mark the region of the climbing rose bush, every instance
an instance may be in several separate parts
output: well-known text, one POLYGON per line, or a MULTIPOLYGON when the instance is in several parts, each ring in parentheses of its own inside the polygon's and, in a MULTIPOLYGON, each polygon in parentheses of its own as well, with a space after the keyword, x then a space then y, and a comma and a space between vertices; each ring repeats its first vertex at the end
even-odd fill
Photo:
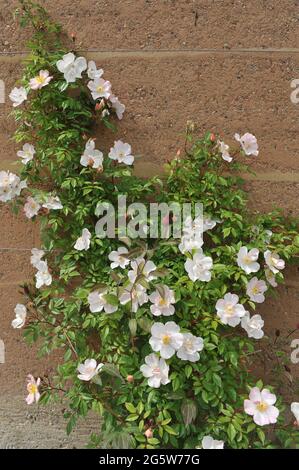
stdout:
MULTIPOLYGON (((129 143, 112 139, 110 150, 106 152, 99 136, 104 126, 114 131, 116 121, 123 118, 125 107, 113 93, 110 81, 105 79, 103 69, 62 45, 60 27, 52 23, 43 8, 28 1, 22 1, 21 24, 33 24, 35 32, 30 43, 31 52, 19 84, 10 94, 18 127, 14 138, 20 148, 17 154, 22 163, 19 176, 6 172, 0 172, 0 197, 3 202, 11 201, 12 209, 39 223, 41 230, 41 246, 32 248, 31 264, 36 271, 33 281, 23 285, 24 303, 16 306, 12 327, 22 329, 29 344, 39 339, 41 355, 60 350, 61 358, 55 375, 48 377, 40 370, 39 377, 28 376, 26 403, 46 403, 63 398, 67 403, 67 431, 71 432, 78 419, 92 410, 99 415, 99 433, 91 435, 90 446, 120 448, 250 448, 293 447, 298 445, 298 402, 291 403, 296 426, 290 416, 290 403, 249 371, 267 327, 258 308, 284 279, 283 270, 298 254, 298 234, 296 221, 284 219, 280 212, 262 214, 248 210, 240 171, 246 172, 251 158, 261 158, 257 140, 253 134, 235 135, 235 149, 209 132, 201 139, 194 135, 192 123, 187 125, 185 151, 166 164, 164 178, 140 179, 133 174, 134 153, 129 143), (119 195, 127 196, 127 204, 141 202, 147 206, 152 202, 203 203, 204 220, 195 217, 185 220, 181 239, 170 238, 99 238, 95 230, 99 203, 109 203, 116 207, 119 195)), ((174 217, 163 218, 163 225, 171 229, 174 217)), ((127 219, 134 222, 134 214, 128 212, 127 219)))

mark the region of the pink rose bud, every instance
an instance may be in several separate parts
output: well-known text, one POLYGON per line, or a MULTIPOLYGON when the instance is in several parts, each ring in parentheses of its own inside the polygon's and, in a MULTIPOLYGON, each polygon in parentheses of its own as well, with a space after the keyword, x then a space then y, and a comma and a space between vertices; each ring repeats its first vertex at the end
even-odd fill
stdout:
POLYGON ((147 439, 149 439, 153 437, 153 432, 151 428, 149 428, 144 432, 144 436, 145 435, 147 439))
POLYGON ((210 136, 210 141, 213 142, 216 140, 216 137, 214 133, 211 133, 210 136))
POLYGON ((128 375, 127 378, 127 382, 132 383, 134 382, 134 378, 133 375, 128 375))

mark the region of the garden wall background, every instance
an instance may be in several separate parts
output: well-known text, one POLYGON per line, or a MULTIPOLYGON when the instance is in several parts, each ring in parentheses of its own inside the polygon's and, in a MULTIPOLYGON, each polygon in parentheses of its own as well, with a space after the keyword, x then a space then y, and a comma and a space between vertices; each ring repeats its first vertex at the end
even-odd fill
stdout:
MULTIPOLYGON (((257 210, 271 209, 274 204, 282 206, 286 214, 299 214, 299 181, 298 126, 299 106, 290 101, 291 80, 299 77, 299 0, 92 0, 49 0, 41 2, 56 20, 62 23, 66 32, 77 34, 76 47, 105 70, 105 77, 111 81, 115 92, 126 105, 127 111, 117 133, 131 143, 135 155, 141 155, 138 172, 146 175, 160 171, 164 161, 173 157, 183 143, 183 134, 186 121, 190 118, 197 123, 200 131, 209 130, 221 132, 227 142, 234 132, 250 131, 257 136, 260 147, 260 156, 251 162, 257 176, 246 177, 252 207, 257 210)), ((40 374, 55 367, 55 358, 40 360, 36 358, 35 350, 26 346, 19 331, 12 330, 13 307, 21 298, 17 285, 30 277, 30 248, 38 246, 38 227, 27 221, 22 214, 18 217, 11 215, 9 208, 0 202, 1 225, 0 230, 0 338, 5 342, 6 362, 0 365, 0 447, 52 447, 83 446, 90 431, 98 426, 92 416, 69 438, 65 437, 61 406, 45 410, 24 406, 24 381, 27 373, 40 374)), ((6 85, 6 103, 0 105, 0 168, 15 171, 16 149, 10 138, 15 125, 9 115, 11 107, 8 98, 8 94, 19 76, 30 31, 21 31, 13 19, 13 12, 18 2, 0 0, 0 78, 6 85)), ((298 271, 294 268, 288 270, 286 286, 278 289, 279 298, 265 303, 260 310, 267 318, 268 334, 273 335, 277 328, 283 331, 294 328, 299 321, 299 288, 298 271)), ((105 132, 98 140, 101 148, 108 149, 112 141, 111 134, 105 132)), ((298 365, 292 370, 299 375, 298 365)))

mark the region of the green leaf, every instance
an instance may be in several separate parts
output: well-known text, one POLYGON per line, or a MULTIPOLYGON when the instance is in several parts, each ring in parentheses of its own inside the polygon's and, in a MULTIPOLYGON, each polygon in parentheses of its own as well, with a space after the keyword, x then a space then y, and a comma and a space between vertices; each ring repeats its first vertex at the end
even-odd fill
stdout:
POLYGON ((134 414, 135 412, 136 414, 136 409, 134 405, 131 403, 125 403, 125 406, 126 408, 129 412, 134 414))

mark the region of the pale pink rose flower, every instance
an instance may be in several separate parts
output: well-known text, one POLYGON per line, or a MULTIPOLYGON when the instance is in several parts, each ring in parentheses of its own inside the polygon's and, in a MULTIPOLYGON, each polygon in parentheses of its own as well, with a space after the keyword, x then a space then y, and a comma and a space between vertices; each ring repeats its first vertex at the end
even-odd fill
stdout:
POLYGON ((265 261, 268 267, 272 272, 273 274, 277 274, 279 271, 284 269, 285 267, 285 261, 281 259, 277 253, 274 253, 269 250, 266 250, 264 254, 265 261))
POLYGON ((27 377, 27 388, 28 394, 26 398, 26 401, 28 405, 33 404, 35 400, 36 404, 38 402, 40 398, 39 388, 41 381, 38 377, 36 381, 33 376, 30 373, 27 377))
POLYGON ((258 148, 257 140, 255 136, 253 134, 247 133, 241 136, 240 135, 236 133, 234 137, 235 137, 235 140, 239 142, 244 152, 247 156, 253 155, 254 156, 258 156, 259 153, 258 148))
POLYGON ((260 390, 257 386, 251 389, 249 396, 249 399, 244 400, 244 411, 249 415, 253 416, 253 419, 256 424, 262 426, 276 423, 279 415, 279 409, 273 405, 276 403, 276 396, 267 389, 260 390))
POLYGON ((118 98, 114 95, 111 95, 110 98, 109 98, 112 104, 112 108, 113 108, 119 120, 120 120, 124 117, 123 116, 125 109, 125 105, 120 102, 118 98))
POLYGON ((44 87, 49 84, 53 77, 51 76, 50 75, 48 70, 41 70, 37 76, 31 79, 30 80, 29 84, 31 89, 36 90, 40 89, 44 87))
POLYGON ((26 217, 30 219, 37 215, 39 211, 41 208, 41 206, 38 201, 37 201, 33 198, 29 196, 26 201, 25 205, 24 206, 24 210, 26 217))
POLYGON ((259 250, 255 248, 248 250, 247 246, 242 246, 238 252, 237 261, 238 266, 244 270, 246 274, 250 274, 250 273, 259 271, 260 267, 260 265, 257 261, 259 256, 259 250))
POLYGON ((217 145, 222 156, 223 160, 228 161, 226 162, 230 162, 234 159, 230 156, 229 151, 229 146, 222 141, 218 140, 217 145))
POLYGON ((106 81, 102 78, 96 78, 92 81, 89 81, 87 85, 91 92, 93 99, 96 100, 99 98, 103 98, 107 99, 110 97, 111 91, 111 83, 108 81, 106 81))
POLYGON ((275 274, 268 268, 266 268, 265 271, 265 276, 268 283, 273 287, 277 287, 278 285, 275 278, 275 274))
POLYGON ((247 285, 246 292, 250 299, 254 302, 258 303, 262 303, 266 300, 264 294, 267 290, 267 286, 264 280, 259 280, 256 276, 249 281, 247 285))

